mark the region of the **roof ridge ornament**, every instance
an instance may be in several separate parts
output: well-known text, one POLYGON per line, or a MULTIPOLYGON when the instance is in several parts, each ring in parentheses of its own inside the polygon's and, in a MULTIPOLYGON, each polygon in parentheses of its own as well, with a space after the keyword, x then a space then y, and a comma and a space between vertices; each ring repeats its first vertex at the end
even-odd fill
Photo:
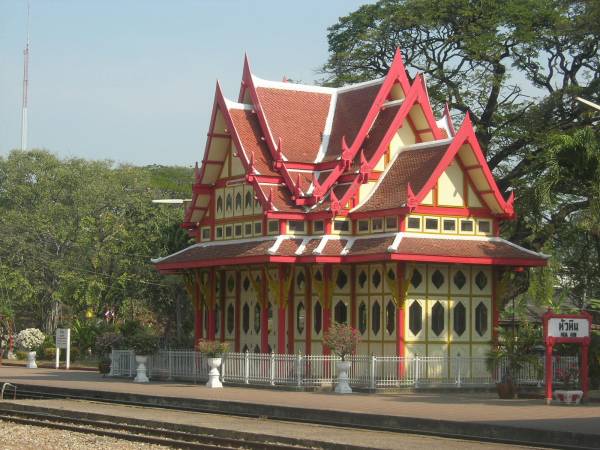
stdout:
POLYGON ((506 202, 506 207, 508 211, 507 215, 510 220, 514 219, 516 215, 514 208, 515 194, 513 189, 510 194, 508 199, 506 202))
POLYGON ((194 173, 195 180, 198 184, 201 180, 200 179, 200 172, 198 163, 197 161, 195 162, 194 173))
POLYGON ((275 151, 275 158, 273 166, 275 170, 280 170, 283 166, 282 142, 282 138, 278 137, 277 144, 275 151))

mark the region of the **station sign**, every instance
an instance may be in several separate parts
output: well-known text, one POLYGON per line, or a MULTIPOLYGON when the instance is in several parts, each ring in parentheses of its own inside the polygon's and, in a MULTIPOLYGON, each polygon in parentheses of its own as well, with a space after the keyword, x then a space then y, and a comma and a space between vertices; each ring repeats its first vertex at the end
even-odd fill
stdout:
POLYGON ((56 348, 63 349, 67 349, 70 343, 70 329, 56 329, 56 348))
POLYGON ((585 318, 553 317, 552 317, 548 321, 547 336, 559 338, 583 338, 591 336, 590 335, 589 319, 585 318))

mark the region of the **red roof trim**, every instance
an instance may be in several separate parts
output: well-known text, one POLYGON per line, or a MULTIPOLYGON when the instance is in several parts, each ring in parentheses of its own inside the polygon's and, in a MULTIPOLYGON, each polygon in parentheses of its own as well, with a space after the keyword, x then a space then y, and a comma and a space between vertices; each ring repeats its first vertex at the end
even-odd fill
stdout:
POLYGON ((479 163, 498 203, 508 218, 514 217, 514 210, 507 204, 500 192, 487 163, 478 142, 468 112, 465 119, 453 141, 448 147, 446 153, 442 158, 439 164, 421 190, 415 196, 415 202, 421 203, 429 191, 434 187, 442 173, 446 170, 458 153, 461 146, 466 143, 470 145, 479 163))

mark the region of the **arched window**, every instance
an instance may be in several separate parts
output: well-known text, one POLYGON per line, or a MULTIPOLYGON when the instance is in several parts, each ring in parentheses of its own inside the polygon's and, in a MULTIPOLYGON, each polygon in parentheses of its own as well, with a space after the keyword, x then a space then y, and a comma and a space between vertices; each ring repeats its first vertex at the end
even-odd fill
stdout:
POLYGON ((409 309, 409 328, 413 335, 417 335, 422 329, 422 306, 415 300, 411 305, 409 309))
POLYGON ((226 199, 226 211, 231 211, 232 209, 232 198, 231 194, 227 194, 226 199))
POLYGON ((259 333, 260 332, 261 324, 261 308, 258 302, 255 306, 254 311, 254 327, 255 333, 259 333))
POLYGON ((222 213, 223 209, 223 200, 221 196, 218 196, 217 201, 217 213, 222 213))
POLYGON ((466 309, 462 302, 458 302, 454 308, 453 321, 453 327, 455 332, 458 336, 462 336, 465 331, 466 327, 466 309))
POLYGON ((347 307, 345 303, 340 300, 336 304, 335 308, 334 309, 334 318, 337 323, 342 324, 346 324, 347 322, 347 307))
POLYGON ((372 322, 372 330, 375 335, 379 334, 381 323, 381 309, 380 305, 378 301, 375 301, 375 302, 372 307, 372 314, 371 318, 372 322))
POLYGON ((245 208, 247 209, 251 209, 253 204, 252 201, 252 195, 250 191, 247 191, 245 195, 245 208))
POLYGON ((242 309, 242 327, 245 335, 246 334, 247 334, 249 330, 250 325, 249 324, 249 317, 250 311, 248 303, 244 303, 244 305, 242 309))
POLYGON ((300 302, 297 307, 296 312, 296 320, 297 330, 299 334, 302 334, 304 330, 305 324, 305 310, 304 306, 302 302, 300 302))
POLYGON ((241 193, 238 192, 236 195, 235 200, 235 207, 236 211, 238 211, 242 209, 242 197, 241 193))
POLYGON ((322 309, 321 305, 319 301, 318 300, 315 304, 314 309, 314 329, 316 334, 318 334, 321 332, 322 324, 322 309))
POLYGON ((367 308, 365 303, 361 301, 361 303, 358 310, 358 328, 361 334, 365 334, 367 327, 367 308))
POLYGON ((226 323, 227 321, 227 333, 232 334, 234 330, 234 324, 235 320, 234 313, 234 308, 233 304, 229 304, 227 308, 226 323))
POLYGON ((487 319, 488 315, 488 311, 487 308, 483 302, 480 302, 478 306, 476 307, 475 312, 475 328, 478 334, 482 337, 486 334, 488 327, 487 319))
POLYGON ((396 310, 394 302, 389 299, 386 308, 386 330, 389 336, 390 335, 394 334, 396 320, 395 315, 396 310))
POLYGON ((432 326, 431 324, 432 330, 438 337, 443 331, 445 327, 444 314, 444 308, 439 301, 434 304, 431 311, 432 317, 431 315, 432 326))

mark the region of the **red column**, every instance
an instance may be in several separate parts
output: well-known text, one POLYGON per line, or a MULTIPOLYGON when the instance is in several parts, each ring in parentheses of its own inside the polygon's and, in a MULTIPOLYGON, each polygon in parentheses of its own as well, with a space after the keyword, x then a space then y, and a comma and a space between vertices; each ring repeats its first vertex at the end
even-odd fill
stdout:
POLYGON ((583 399, 586 400, 588 399, 589 383, 589 349, 590 341, 588 337, 582 346, 581 351, 581 366, 580 370, 581 378, 581 385, 583 393, 583 399))
POLYGON ((305 303, 306 307, 305 312, 305 353, 310 356, 312 348, 312 345, 313 316, 312 301, 312 273, 309 266, 305 266, 306 283, 305 296, 305 303))
POLYGON ((492 339, 494 343, 497 343, 498 336, 499 318, 499 304, 497 296, 497 288, 498 282, 497 278, 499 271, 494 267, 492 267, 492 330, 492 339))
POLYGON ((266 270, 264 266, 262 269, 262 286, 260 304, 261 302, 261 352, 268 353, 268 309, 269 303, 267 285, 267 281, 266 270))
POLYGON ((350 308, 351 306, 350 323, 351 327, 357 328, 357 319, 356 296, 356 266, 352 263, 350 270, 350 293, 351 297, 350 308))
POLYGON ((209 299, 207 307, 208 322, 207 339, 210 340, 215 340, 215 317, 216 295, 216 271, 214 267, 210 269, 209 282, 209 299))
MULTIPOLYGON (((324 299, 322 299, 323 307, 323 336, 329 329, 331 322, 331 302, 330 283, 332 266, 328 265, 323 265, 323 285, 324 299)), ((323 355, 330 355, 330 349, 323 345, 323 355)))
POLYGON ((234 334, 234 346, 235 352, 240 352, 240 342, 241 316, 240 318, 241 310, 241 271, 236 269, 235 286, 235 294, 234 325, 235 329, 234 334))
POLYGON ((219 279, 220 289, 220 298, 218 299, 221 313, 219 318, 220 324, 220 341, 223 342, 225 341, 225 327, 226 305, 226 272, 222 271, 219 279))
POLYGON ((552 356, 553 348, 552 342, 550 340, 552 338, 548 338, 549 340, 546 344, 546 355, 545 362, 546 360, 545 369, 545 392, 546 404, 550 404, 552 400, 552 394, 553 372, 553 360, 552 356))
POLYGON ((292 270, 290 275, 292 278, 290 285, 290 289, 287 295, 288 314, 287 341, 288 345, 287 349, 287 353, 291 354, 295 354, 295 338, 294 334, 295 326, 294 320, 295 318, 294 313, 295 283, 295 270, 292 270))
POLYGON ((200 296, 200 289, 197 278, 195 278, 194 283, 194 299, 193 297, 194 305, 194 344, 198 343, 198 340, 202 338, 202 314, 200 296))
POLYGON ((277 304, 278 309, 277 311, 278 315, 277 344, 277 352, 281 354, 286 354, 286 309, 285 294, 286 296, 285 287, 285 267, 281 263, 278 268, 278 299, 277 304))

